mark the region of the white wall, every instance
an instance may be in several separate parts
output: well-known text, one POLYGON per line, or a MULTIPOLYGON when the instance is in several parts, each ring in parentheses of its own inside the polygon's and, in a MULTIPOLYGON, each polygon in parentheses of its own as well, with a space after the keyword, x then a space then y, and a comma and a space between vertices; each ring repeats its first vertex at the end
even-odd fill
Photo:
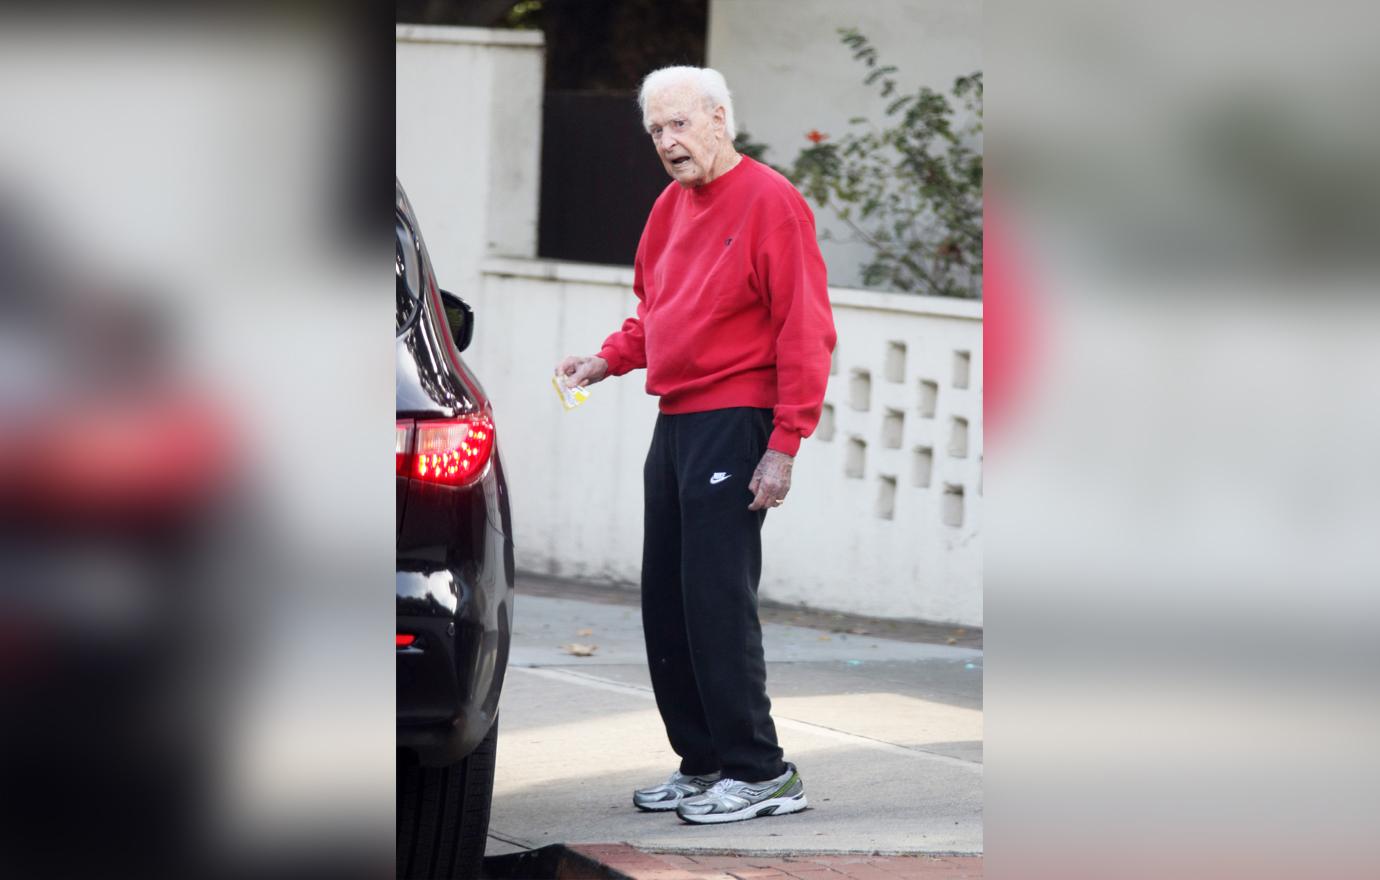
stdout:
MULTIPOLYGON (((801 148, 810 145, 803 135, 813 128, 837 138, 849 131, 849 119, 858 115, 882 122, 887 101, 879 98, 877 90, 861 83, 868 70, 839 40, 838 27, 856 27, 877 47, 881 63, 897 66, 898 89, 903 93, 920 84, 947 94, 955 78, 982 69, 981 40, 982 6, 980 0, 868 0, 859 3, 836 0, 710 0, 707 64, 723 73, 733 94, 739 128, 770 148, 765 159, 780 166, 790 165, 801 148)), ((822 242, 832 285, 859 286, 861 265, 871 258, 866 245, 822 242)), ((846 237, 849 230, 826 209, 816 211, 819 228, 846 237)))
POLYGON ((536 252, 544 51, 540 32, 412 25, 396 27, 396 170, 415 209, 441 285, 465 298, 478 285, 480 260, 487 254, 533 256, 536 252))
MULTIPOLYGON (((981 561, 982 356, 981 303, 834 288, 832 295, 839 341, 826 399, 831 411, 816 436, 805 441, 796 462, 791 499, 767 518, 762 597, 847 612, 982 625, 981 561), (955 351, 970 353, 967 389, 955 387, 955 351), (956 417, 968 420, 966 452, 949 451, 956 417), (964 492, 960 523, 946 524, 943 511, 956 500, 945 488, 964 492), (928 486, 917 485, 919 448, 933 450, 928 486), (856 476, 849 476, 850 448, 859 440, 867 447, 856 476), (933 415, 925 414, 924 381, 934 382, 933 415), (886 505, 887 479, 894 480, 894 499, 886 505)), ((642 466, 656 413, 656 400, 645 395, 643 371, 596 385, 588 403, 568 413, 561 408, 549 379, 561 354, 589 353, 634 310, 631 269, 529 260, 489 259, 474 304, 477 316, 476 342, 466 354, 494 401, 500 443, 511 487, 519 567, 562 576, 637 583, 642 541, 642 466)))

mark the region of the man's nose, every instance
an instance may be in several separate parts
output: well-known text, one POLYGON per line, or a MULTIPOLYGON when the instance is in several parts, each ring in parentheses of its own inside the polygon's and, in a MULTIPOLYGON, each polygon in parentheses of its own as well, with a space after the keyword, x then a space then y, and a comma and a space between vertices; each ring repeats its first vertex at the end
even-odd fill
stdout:
POLYGON ((664 150, 668 149, 677 143, 672 133, 668 131, 664 131, 658 138, 657 143, 658 148, 664 150))

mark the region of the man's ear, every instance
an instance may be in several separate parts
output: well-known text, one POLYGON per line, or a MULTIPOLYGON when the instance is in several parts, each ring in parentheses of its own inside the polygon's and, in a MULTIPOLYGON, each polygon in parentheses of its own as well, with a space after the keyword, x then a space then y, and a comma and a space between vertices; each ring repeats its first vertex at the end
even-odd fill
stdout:
POLYGON ((715 108, 713 115, 713 120, 716 130, 722 133, 726 130, 726 111, 724 106, 720 105, 715 108))

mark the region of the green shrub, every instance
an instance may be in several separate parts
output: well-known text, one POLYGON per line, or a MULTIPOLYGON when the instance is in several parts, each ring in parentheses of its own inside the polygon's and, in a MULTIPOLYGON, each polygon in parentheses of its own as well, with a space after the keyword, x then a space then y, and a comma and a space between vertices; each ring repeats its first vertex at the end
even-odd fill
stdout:
POLYGON ((882 125, 874 125, 864 116, 849 120, 853 126, 868 126, 830 141, 829 136, 813 130, 806 135, 812 142, 785 172, 807 197, 836 214, 853 233, 847 240, 864 242, 872 248, 872 259, 861 267, 863 285, 909 292, 962 297, 979 297, 982 262, 982 205, 983 159, 981 151, 983 81, 981 71, 956 79, 951 96, 969 111, 971 123, 957 129, 954 106, 947 97, 924 86, 910 94, 897 94, 896 67, 879 63, 877 50, 857 30, 841 29, 842 40, 869 69, 863 83, 878 88, 882 97, 890 98, 882 125))

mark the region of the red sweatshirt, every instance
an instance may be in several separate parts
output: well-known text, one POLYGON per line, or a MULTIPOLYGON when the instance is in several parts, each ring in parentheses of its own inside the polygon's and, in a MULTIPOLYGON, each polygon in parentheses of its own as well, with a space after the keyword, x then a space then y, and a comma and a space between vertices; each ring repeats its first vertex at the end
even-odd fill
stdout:
POLYGON ((813 213, 792 183, 770 168, 745 156, 734 168, 709 183, 688 189, 671 182, 655 202, 640 241, 635 262, 634 291, 639 301, 637 314, 607 339, 597 355, 607 361, 612 376, 647 367, 647 393, 659 396, 661 412, 677 414, 733 407, 774 408, 774 427, 768 447, 793 456, 818 423, 836 336, 827 289, 826 268, 817 244, 813 213))

